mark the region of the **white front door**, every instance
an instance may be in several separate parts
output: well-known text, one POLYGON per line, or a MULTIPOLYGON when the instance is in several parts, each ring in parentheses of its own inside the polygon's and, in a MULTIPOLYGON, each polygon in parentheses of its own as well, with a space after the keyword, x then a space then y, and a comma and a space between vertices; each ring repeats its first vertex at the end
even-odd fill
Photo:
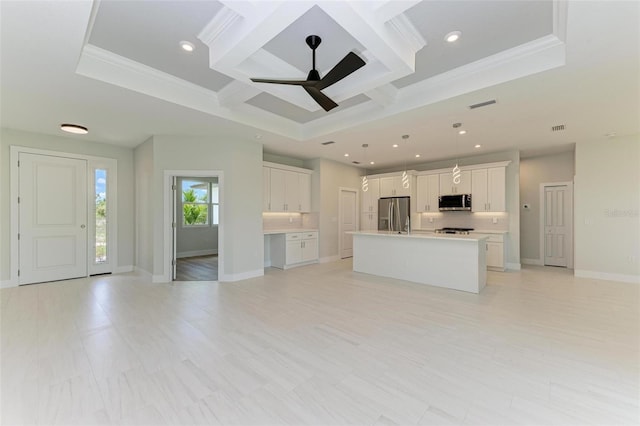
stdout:
POLYGON ((348 190, 340 190, 340 235, 341 243, 340 248, 341 252, 340 254, 341 258, 353 257, 353 236, 347 232, 357 231, 357 213, 356 199, 357 195, 356 191, 348 190))
POLYGON ((548 186, 544 188, 545 192, 544 211, 544 265, 568 267, 568 260, 570 239, 570 225, 572 222, 570 216, 571 200, 569 191, 567 185, 562 185, 558 186, 548 186))
POLYGON ((86 160, 25 153, 19 153, 19 284, 25 284, 82 277, 87 276, 87 164, 86 160))

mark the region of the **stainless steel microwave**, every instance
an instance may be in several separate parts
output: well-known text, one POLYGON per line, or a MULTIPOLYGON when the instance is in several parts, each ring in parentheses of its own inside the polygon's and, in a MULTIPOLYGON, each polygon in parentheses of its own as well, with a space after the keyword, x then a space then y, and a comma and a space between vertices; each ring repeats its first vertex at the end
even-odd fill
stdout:
POLYGON ((444 195, 439 197, 439 211, 471 211, 471 194, 459 194, 455 195, 444 195))

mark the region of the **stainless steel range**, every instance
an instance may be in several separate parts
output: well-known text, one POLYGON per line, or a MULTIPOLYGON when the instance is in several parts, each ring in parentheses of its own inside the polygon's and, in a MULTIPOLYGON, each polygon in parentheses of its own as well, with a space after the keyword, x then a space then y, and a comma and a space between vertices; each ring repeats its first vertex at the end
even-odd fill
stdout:
POLYGON ((475 230, 472 228, 462 228, 444 227, 446 228, 437 229, 436 228, 435 233, 440 234, 450 234, 467 235, 471 233, 469 232, 475 230))

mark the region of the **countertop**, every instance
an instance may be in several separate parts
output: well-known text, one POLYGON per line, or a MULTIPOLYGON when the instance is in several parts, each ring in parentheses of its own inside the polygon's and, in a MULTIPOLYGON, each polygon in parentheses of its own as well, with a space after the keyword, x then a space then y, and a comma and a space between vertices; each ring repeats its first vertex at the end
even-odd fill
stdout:
POLYGON ((267 229, 263 230, 263 234, 265 235, 282 234, 290 233, 311 232, 317 232, 318 230, 319 229, 305 228, 296 228, 292 229, 267 229))
MULTIPOLYGON (((508 232, 509 231, 493 230, 489 230, 474 229, 474 230, 469 232, 472 234, 507 234, 508 232)), ((430 232, 435 232, 435 229, 427 229, 423 228, 419 229, 415 228, 412 232, 421 232, 425 233, 430 232)))
POLYGON ((356 235, 383 236, 383 237, 400 238, 425 239, 456 240, 477 241, 485 240, 488 237, 468 235, 448 234, 434 234, 426 232, 413 232, 410 234, 400 234, 396 232, 384 231, 355 231, 353 232, 348 232, 349 234, 356 235))

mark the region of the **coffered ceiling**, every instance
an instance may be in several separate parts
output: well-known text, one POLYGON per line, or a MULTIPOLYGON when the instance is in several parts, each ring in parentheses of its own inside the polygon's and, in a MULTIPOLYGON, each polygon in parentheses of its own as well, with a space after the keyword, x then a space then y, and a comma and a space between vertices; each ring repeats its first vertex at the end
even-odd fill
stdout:
POLYGON ((415 162, 474 153, 479 143, 483 152, 507 149, 555 149, 612 132, 637 133, 638 91, 638 5, 634 2, 360 0, 356 1, 139 1, 15 2, 3 0, 2 6, 2 96, 3 126, 50 133, 56 131, 53 118, 45 117, 46 106, 60 105, 58 121, 79 121, 95 130, 93 140, 135 146, 153 134, 207 135, 260 141, 269 152, 305 158, 324 157, 349 163, 363 156, 362 143, 369 143, 368 156, 383 168, 411 159, 415 162), (366 66, 322 91, 340 105, 327 113, 299 86, 253 83, 251 77, 304 80, 311 67, 311 52, 304 39, 313 33, 322 37, 315 64, 322 77, 350 51, 364 59, 366 66), (596 103, 612 95, 619 114, 596 103), (461 141, 450 125, 461 121, 468 132, 461 141), (32 100, 32 118, 43 115, 40 125, 27 118, 27 100, 32 100), (450 44, 444 37, 453 30, 461 33, 460 39, 450 44), (565 124, 567 131, 561 135, 549 131, 556 124, 565 124), (391 148, 405 133, 411 136, 400 149, 391 148), (484 108, 470 109, 470 105, 492 100, 497 102, 484 108), (188 53, 180 48, 182 40, 191 43, 195 49, 188 53), (622 36, 627 46, 621 47, 614 40, 622 36), (595 122, 579 122, 580 118, 593 118, 595 122))

